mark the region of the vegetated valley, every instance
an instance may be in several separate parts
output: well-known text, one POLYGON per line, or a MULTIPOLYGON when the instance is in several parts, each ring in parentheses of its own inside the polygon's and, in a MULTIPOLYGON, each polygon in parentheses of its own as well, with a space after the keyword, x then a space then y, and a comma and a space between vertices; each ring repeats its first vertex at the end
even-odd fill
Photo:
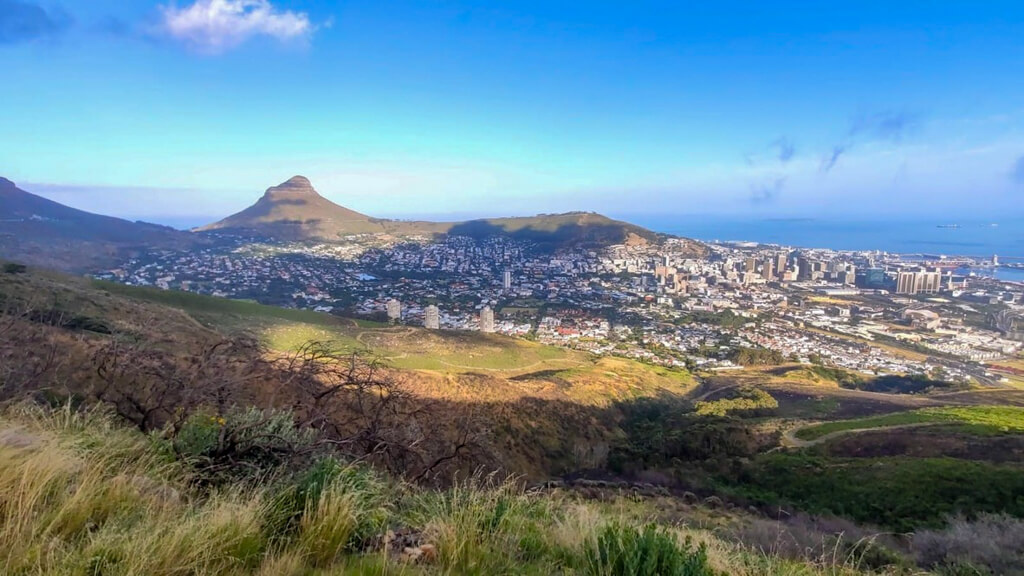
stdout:
POLYGON ((0 431, 0 572, 15 574, 918 574, 1022 574, 1024 566, 1024 391, 980 391, 917 377, 868 377, 821 366, 788 364, 781 358, 745 358, 748 369, 729 373, 693 373, 488 334, 423 330, 178 292, 125 287, 6 263, 0 273, 0 390, 5 404, 0 431))

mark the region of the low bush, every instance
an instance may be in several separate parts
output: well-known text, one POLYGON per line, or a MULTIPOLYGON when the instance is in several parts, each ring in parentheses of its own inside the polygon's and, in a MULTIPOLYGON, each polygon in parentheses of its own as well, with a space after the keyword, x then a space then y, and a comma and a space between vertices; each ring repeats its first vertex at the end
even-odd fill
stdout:
POLYGON ((743 545, 752 548, 765 556, 797 561, 813 562, 818 565, 832 567, 852 567, 862 569, 878 569, 906 564, 906 560, 900 552, 900 545, 893 537, 860 526, 846 519, 829 516, 813 516, 802 513, 782 516, 778 521, 756 517, 743 519, 728 531, 729 535, 743 545))
POLYGON ((731 351, 728 355, 729 360, 739 365, 744 366, 778 365, 783 363, 785 359, 784 355, 780 352, 776 350, 765 348, 754 348, 738 347, 731 351))
POLYGON ((299 460, 311 457, 316 451, 316 435, 313 430, 296 428, 292 413, 288 411, 264 410, 251 407, 247 409, 231 408, 222 417, 210 412, 200 411, 187 418, 171 440, 175 454, 194 469, 196 482, 205 485, 216 485, 242 478, 253 478, 277 472, 283 464, 295 464, 299 460))
POLYGON ((982 514, 975 521, 960 517, 953 520, 943 530, 930 530, 919 532, 913 537, 912 546, 920 564, 944 574, 982 574, 1003 575, 1024 574, 1024 520, 1003 515, 982 514))
POLYGON ((899 394, 918 394, 936 391, 966 390, 970 387, 966 384, 932 379, 925 375, 916 374, 912 375, 887 375, 869 379, 852 380, 840 382, 841 387, 876 392, 899 394))
POLYGON ((764 390, 747 386, 738 389, 729 397, 708 401, 697 402, 695 406, 696 414, 703 416, 725 416, 734 412, 739 412, 749 415, 770 411, 778 408, 778 401, 764 390))

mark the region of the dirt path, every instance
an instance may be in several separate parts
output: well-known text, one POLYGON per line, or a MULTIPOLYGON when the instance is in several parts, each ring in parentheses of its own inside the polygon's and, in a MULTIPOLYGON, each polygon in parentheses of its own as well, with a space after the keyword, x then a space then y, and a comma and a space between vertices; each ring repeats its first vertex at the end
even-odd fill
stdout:
POLYGON ((796 433, 800 430, 817 425, 802 425, 790 428, 783 433, 781 445, 773 450, 784 448, 805 448, 818 445, 843 435, 877 431, 884 431, 934 426, 943 422, 921 422, 917 423, 877 427, 873 427, 839 430, 825 435, 812 440, 804 440, 797 437, 796 433))
POLYGON ((488 368, 482 367, 461 365, 452 363, 442 360, 438 360, 439 363, 449 367, 468 370, 495 372, 522 372, 526 373, 533 372, 538 368, 544 367, 551 364, 564 363, 568 363, 569 366, 560 369, 568 369, 584 365, 584 363, 578 361, 566 359, 542 359, 528 365, 509 368, 488 368))

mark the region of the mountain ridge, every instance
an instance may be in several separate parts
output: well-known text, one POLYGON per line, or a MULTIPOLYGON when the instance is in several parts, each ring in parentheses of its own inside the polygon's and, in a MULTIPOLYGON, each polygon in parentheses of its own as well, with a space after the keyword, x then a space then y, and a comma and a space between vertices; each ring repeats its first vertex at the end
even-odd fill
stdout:
POLYGON ((616 220, 594 212, 578 211, 522 217, 481 218, 466 221, 444 222, 395 220, 375 218, 332 202, 318 193, 306 176, 294 176, 280 185, 269 188, 255 204, 222 220, 194 229, 198 232, 220 232, 230 234, 248 234, 288 240, 337 240, 349 235, 368 234, 383 234, 402 237, 460 235, 475 237, 504 236, 550 246, 586 244, 650 243, 669 237, 633 224, 616 220))
MULTIPOLYGON (((219 221, 187 231, 180 231, 166 226, 93 213, 70 207, 19 188, 13 181, 0 177, 0 256, 34 265, 76 272, 86 272, 118 265, 127 256, 144 250, 181 249, 210 242, 210 233, 250 236, 275 241, 341 241, 350 236, 368 234, 394 237, 439 239, 457 235, 480 239, 497 236, 530 242, 543 249, 567 247, 598 247, 616 244, 650 244, 672 237, 592 212, 579 211, 522 217, 487 218, 448 222, 397 220, 376 218, 337 204, 318 193, 308 178, 296 176, 270 188, 251 206, 219 221)), ((693 256, 706 254, 706 246, 691 240, 693 256)))
POLYGON ((124 252, 159 247, 183 247, 198 239, 193 235, 156 224, 132 221, 76 209, 21 189, 11 180, 0 177, 0 220, 3 224, 0 234, 0 251, 4 256, 32 264, 72 271, 86 271, 96 267, 114 264, 124 252))

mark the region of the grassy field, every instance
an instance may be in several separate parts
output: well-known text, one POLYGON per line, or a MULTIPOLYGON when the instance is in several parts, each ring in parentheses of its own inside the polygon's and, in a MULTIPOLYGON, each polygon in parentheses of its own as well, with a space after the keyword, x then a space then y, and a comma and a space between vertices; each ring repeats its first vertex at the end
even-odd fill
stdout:
POLYGON ((1024 355, 1018 355, 1016 358, 1004 360, 995 361, 989 364, 991 371, 1001 376, 1006 378, 1009 385, 1019 389, 1024 389, 1024 355))
POLYGON ((331 325, 338 321, 328 315, 306 310, 291 309, 262 305, 254 302, 211 297, 188 292, 144 287, 134 287, 112 282, 94 280, 93 285, 98 289, 115 294, 183 309, 197 316, 235 316, 247 322, 266 320, 298 322, 316 325, 331 325))
POLYGON ((305 310, 286 309, 245 301, 216 298, 185 292, 126 286, 109 282, 93 281, 93 287, 110 293, 181 309, 205 325, 225 332, 240 331, 256 332, 270 348, 283 352, 290 351, 311 340, 329 341, 341 352, 362 351, 379 356, 395 368, 453 373, 488 371, 514 373, 585 366, 589 362, 586 354, 502 336, 467 332, 428 331, 418 327, 396 327, 305 310))
POLYGON ((973 434, 986 435, 1009 433, 1024 433, 1024 408, 1007 406, 966 406, 956 407, 925 408, 920 410, 901 412, 863 419, 829 422, 804 428, 796 432, 796 436, 803 440, 814 440, 835 432, 923 424, 949 424, 954 426, 960 431, 973 434))

